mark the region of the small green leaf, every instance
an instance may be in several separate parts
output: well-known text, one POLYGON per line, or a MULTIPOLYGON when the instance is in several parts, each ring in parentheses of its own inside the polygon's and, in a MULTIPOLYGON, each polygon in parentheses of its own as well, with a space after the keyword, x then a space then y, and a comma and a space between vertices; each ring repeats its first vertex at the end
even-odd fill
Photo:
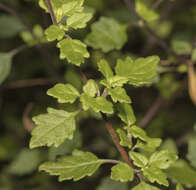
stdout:
POLYGON ((192 168, 191 168, 187 162, 183 160, 179 160, 177 161, 171 165, 171 167, 164 171, 166 172, 168 177, 172 179, 174 182, 186 185, 186 186, 191 187, 193 186, 196 187, 196 179, 195 181, 196 171, 192 168))
POLYGON ((64 37, 65 33, 64 31, 59 28, 59 27, 55 25, 51 25, 50 27, 45 30, 45 34, 47 38, 48 41, 60 40, 64 37))
POLYGON ((74 118, 77 113, 75 112, 67 112, 63 110, 58 110, 51 108, 47 108, 48 114, 42 114, 35 117, 33 119, 36 125, 32 132, 32 137, 30 141, 30 149, 42 146, 50 146, 55 145, 53 146, 57 147, 63 143, 66 138, 72 140, 75 129, 75 120, 74 118))
POLYGON ((127 77, 128 79, 129 84, 137 86, 152 84, 152 80, 156 75, 156 69, 157 65, 160 60, 158 56, 149 56, 151 57, 143 58, 139 58, 134 61, 129 57, 126 58, 125 61, 119 59, 115 68, 116 74, 120 76, 127 77))
POLYGON ((177 184, 176 189, 177 190, 184 190, 184 189, 181 184, 177 184))
POLYGON ((115 20, 113 18, 101 17, 99 21, 94 23, 93 23, 91 28, 92 32, 86 37, 85 41, 87 44, 95 49, 97 49, 101 48, 104 53, 108 52, 112 50, 117 49, 117 50, 121 49, 126 42, 127 40, 126 28, 125 26, 120 24, 115 20))
POLYGON ((149 9, 147 5, 147 2, 144 0, 136 0, 136 11, 145 21, 150 22, 157 20, 159 17, 159 15, 154 11, 149 9))
POLYGON ((97 64, 98 66, 98 70, 103 74, 106 79, 108 79, 108 78, 113 76, 113 72, 107 61, 104 59, 100 60, 97 64))
POLYGON ((146 166, 148 163, 148 159, 145 155, 138 152, 134 152, 130 151, 129 154, 130 157, 133 161, 134 165, 135 165, 142 168, 146 166))
POLYGON ((116 75, 116 76, 109 77, 107 80, 107 83, 110 85, 108 86, 115 87, 121 87, 128 82, 128 78, 126 77, 116 75))
POLYGON ((129 133, 135 138, 138 138, 146 142, 148 140, 148 136, 147 136, 145 131, 139 127, 135 125, 129 128, 128 129, 129 133))
POLYGON ((84 0, 66 0, 62 7, 62 10, 65 16, 71 16, 75 13, 82 12, 84 8, 83 6, 84 0))
POLYGON ((163 150, 155 152, 151 155, 151 156, 149 160, 149 165, 153 165, 155 167, 162 169, 166 169, 170 167, 170 165, 174 163, 178 158, 176 154, 172 153, 167 150, 163 150))
POLYGON ((121 87, 117 87, 113 89, 108 89, 108 93, 111 97, 114 102, 116 103, 117 101, 121 103, 131 103, 131 99, 130 98, 126 93, 125 89, 121 87))
POLYGON ((81 151, 71 156, 62 157, 57 160, 57 162, 47 162, 41 165, 39 168, 40 171, 44 171, 50 174, 51 175, 59 176, 59 181, 62 181, 72 179, 75 181, 77 181, 85 177, 86 176, 92 176, 102 163, 103 161, 98 159, 95 155, 89 152, 81 152, 81 151))
POLYGON ((117 129, 117 133, 119 134, 120 140, 120 145, 126 147, 131 148, 132 147, 132 143, 131 139, 129 139, 128 135, 121 129, 117 129))
POLYGON ((154 167, 149 167, 147 168, 142 168, 143 173, 146 178, 152 183, 156 182, 161 185, 168 186, 169 186, 168 180, 167 179, 167 175, 162 171, 158 168, 154 167))
POLYGON ((84 58, 89 58, 89 54, 86 48, 86 45, 79 40, 74 40, 70 38, 66 38, 59 42, 58 41, 57 47, 60 48, 60 57, 61 59, 65 59, 65 57, 68 61, 69 62, 78 66, 82 63, 84 63, 84 58))
POLYGON ((88 21, 93 17, 92 13, 87 13, 81 12, 83 13, 76 13, 74 14, 70 17, 68 17, 67 22, 67 26, 70 27, 74 28, 75 29, 85 28, 87 24, 88 21))
POLYGON ((122 121, 126 123, 129 126, 135 123, 136 119, 132 108, 130 104, 120 103, 122 104, 117 104, 118 115, 122 121))
POLYGON ((94 110, 96 112, 100 112, 100 111, 104 113, 112 114, 113 112, 113 107, 112 103, 106 100, 105 98, 101 97, 94 98, 90 96, 85 93, 83 93, 80 97, 80 101, 82 102, 82 106, 85 111, 89 109, 90 108, 94 110))
POLYGON ((120 162, 122 163, 119 163, 112 167, 111 172, 111 179, 118 181, 125 182, 132 181, 134 177, 134 172, 133 170, 128 164, 124 163, 120 162))
POLYGON ((148 184, 144 182, 142 182, 138 185, 136 186, 131 190, 162 190, 154 186, 148 184))
POLYGON ((87 81, 87 82, 83 87, 83 91, 88 95, 92 97, 94 97, 96 94, 98 90, 97 87, 98 89, 96 82, 93 80, 91 79, 87 81))
MULTIPOLYGON (((51 2, 54 12, 55 15, 58 23, 59 22, 63 19, 63 17, 67 16, 71 16, 75 13, 82 12, 84 8, 83 6, 84 0, 51 0, 51 2)), ((45 0, 39 0, 39 6, 44 9, 48 14, 49 12, 47 6, 45 2, 45 0)))
POLYGON ((138 148, 144 151, 152 153, 153 152, 159 147, 162 141, 160 138, 147 138, 147 141, 145 143, 142 141, 138 139, 136 144, 135 147, 136 148, 138 148))
POLYGON ((64 84, 58 83, 60 84, 57 84, 52 88, 47 91, 47 94, 55 98, 57 98, 59 103, 73 103, 80 95, 78 91, 70 84, 64 84))
POLYGON ((13 55, 12 53, 0 53, 0 84, 4 82, 4 81, 8 76, 10 72, 12 63, 12 59, 13 55))

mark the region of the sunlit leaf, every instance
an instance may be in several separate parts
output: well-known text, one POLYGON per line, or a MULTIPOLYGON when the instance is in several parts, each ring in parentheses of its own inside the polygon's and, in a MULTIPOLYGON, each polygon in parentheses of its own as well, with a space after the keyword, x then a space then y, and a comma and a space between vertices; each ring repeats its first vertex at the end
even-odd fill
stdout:
POLYGON ((80 153, 76 153, 71 156, 67 156, 59 158, 56 162, 47 162, 41 165, 39 168, 40 171, 44 171, 50 174, 51 175, 60 176, 58 177, 59 181, 62 181, 72 179, 75 181, 77 181, 85 177, 86 176, 91 176, 99 167, 102 163, 103 161, 98 159, 95 155, 89 152, 78 152, 80 153))
POLYGON ((47 91, 47 94, 55 98, 57 98, 59 103, 73 103, 80 95, 78 91, 70 84, 64 84, 58 83, 60 84, 57 84, 52 88, 47 91))
POLYGON ((114 180, 124 182, 132 181, 134 177, 134 171, 128 164, 124 163, 120 162, 122 163, 116 164, 116 165, 112 167, 111 172, 111 178, 114 180))

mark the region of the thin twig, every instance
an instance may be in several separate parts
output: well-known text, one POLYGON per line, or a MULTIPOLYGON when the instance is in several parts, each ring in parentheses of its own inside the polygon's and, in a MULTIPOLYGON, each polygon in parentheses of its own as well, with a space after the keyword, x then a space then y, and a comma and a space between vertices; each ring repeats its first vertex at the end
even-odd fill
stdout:
POLYGON ((11 51, 12 54, 15 55, 27 48, 29 47, 29 46, 25 44, 26 45, 22 45, 12 50, 11 51))
POLYGON ((142 120, 139 124, 140 127, 143 128, 147 127, 147 126, 158 113, 159 112, 162 105, 165 101, 162 97, 158 97, 153 103, 152 105, 145 115, 142 120))
MULTIPOLYGON (((47 52, 45 48, 44 49, 40 43, 37 46, 37 48, 39 51, 41 55, 44 59, 45 67, 49 74, 56 75, 57 75, 57 72, 52 61, 53 60, 50 54, 50 53, 47 52)), ((4 4, 0 3, 0 9, 5 11, 18 18, 22 24, 23 24, 27 31, 28 30, 30 32, 34 40, 37 40, 37 38, 33 32, 32 27, 26 22, 25 21, 24 17, 13 9, 4 4)), ((60 78, 59 81, 61 80, 60 78)))
MULTIPOLYGON (((105 122, 106 127, 115 145, 117 149, 121 155, 123 159, 129 166, 135 170, 136 168, 132 163, 127 153, 123 147, 121 146, 118 138, 115 131, 112 126, 112 124, 108 121, 106 116, 103 113, 102 116, 105 122)), ((141 178, 140 174, 136 173, 135 174, 137 178, 139 182, 140 180, 141 182, 141 178)))
POLYGON ((26 28, 29 32, 32 32, 32 30, 30 26, 26 23, 24 17, 13 9, 4 4, 0 3, 0 9, 5 11, 9 13, 19 19, 20 21, 26 28))
POLYGON ((154 4, 152 5, 152 9, 157 9, 159 6, 163 1, 164 0, 156 0, 154 4))
POLYGON ((31 110, 33 106, 32 102, 31 104, 30 102, 26 107, 23 113, 22 120, 24 126, 27 131, 30 132, 34 129, 35 126, 31 119, 29 119, 29 113, 31 110))
POLYGON ((178 60, 182 58, 180 57, 172 50, 168 44, 155 33, 153 31, 148 25, 144 19, 136 12, 133 6, 133 4, 131 0, 124 0, 131 13, 134 13, 137 18, 143 22, 143 25, 144 27, 147 31, 157 42, 161 47, 165 49, 172 55, 178 59, 178 60))
POLYGON ((3 88, 10 89, 24 88, 29 87, 39 86, 48 85, 54 84, 58 82, 58 79, 56 78, 36 78, 38 79, 25 80, 21 80, 12 82, 3 86, 3 88))
POLYGON ((58 25, 54 11, 52 7, 51 1, 50 0, 46 0, 46 2, 51 18, 54 25, 58 26, 58 25))
POLYGON ((100 160, 104 162, 102 163, 106 163, 117 164, 121 162, 118 160, 106 159, 102 159, 100 160))

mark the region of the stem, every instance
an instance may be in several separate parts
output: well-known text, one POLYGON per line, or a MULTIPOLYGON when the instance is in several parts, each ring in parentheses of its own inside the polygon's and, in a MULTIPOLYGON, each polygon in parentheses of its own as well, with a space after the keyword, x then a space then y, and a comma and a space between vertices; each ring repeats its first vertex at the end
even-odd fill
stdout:
POLYGON ((12 52, 9 52, 13 55, 15 55, 27 48, 30 47, 26 45, 22 45, 18 47, 10 51, 12 52))
POLYGON ((152 9, 157 9, 159 6, 163 1, 164 0, 156 0, 154 4, 152 5, 152 9))
POLYGON ((121 162, 118 160, 106 159, 102 159, 100 160, 104 162, 102 163, 106 163, 117 164, 121 162))
POLYGON ((142 120, 139 125, 141 128, 145 128, 152 120, 157 114, 160 110, 161 107, 164 102, 165 102, 163 98, 159 97, 158 97, 153 103, 152 105, 147 112, 142 120))
POLYGON ((58 25, 54 11, 52 7, 51 1, 50 0, 46 0, 46 2, 51 18, 54 25, 58 26, 58 25))
POLYGON ((155 33, 153 31, 148 25, 144 19, 136 12, 133 6, 132 0, 124 0, 131 13, 133 12, 136 17, 140 20, 142 20, 143 24, 144 27, 147 31, 156 41, 162 48, 167 49, 168 52, 179 60, 182 59, 182 58, 175 53, 166 42, 162 39, 155 33))
POLYGON ((9 83, 7 85, 3 86, 3 88, 10 89, 24 88, 26 87, 41 86, 54 84, 58 82, 58 79, 56 78, 36 78, 38 79, 24 80, 20 80, 9 83))
POLYGON ((114 143, 119 152, 126 163, 134 169, 135 168, 133 164, 131 162, 126 151, 125 150, 120 144, 120 143, 115 131, 112 126, 107 120, 106 116, 103 113, 102 115, 105 122, 106 127, 110 135, 111 136, 114 143))

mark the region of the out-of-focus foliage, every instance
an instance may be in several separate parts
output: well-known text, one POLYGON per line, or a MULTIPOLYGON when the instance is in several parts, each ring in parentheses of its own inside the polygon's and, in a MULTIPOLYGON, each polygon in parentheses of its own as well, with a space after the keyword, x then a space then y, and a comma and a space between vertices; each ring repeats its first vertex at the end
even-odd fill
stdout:
MULTIPOLYGON (((122 146, 129 148, 135 147, 140 149, 139 154, 130 150, 129 155, 133 160, 136 166, 143 168, 144 180, 148 177, 149 181, 167 185, 165 174, 172 178, 171 186, 163 188, 170 190, 194 190, 196 186, 196 137, 194 129, 196 109, 190 100, 187 89, 187 67, 181 63, 155 40, 155 39, 146 29, 143 22, 136 17, 133 12, 129 10, 123 1, 113 0, 88 0, 84 1, 78 0, 81 4, 74 7, 64 6, 64 15, 59 9, 63 1, 53 1, 61 28, 49 27, 51 23, 44 1, 39 0, 44 10, 38 6, 38 1, 30 0, 1 0, 0 5, 4 4, 22 16, 23 20, 0 7, 0 131, 0 190, 46 190, 64 189, 115 190, 119 189, 126 190, 130 189, 137 190, 143 189, 158 190, 163 187, 144 182, 136 184, 119 182, 132 180, 132 171, 126 175, 127 167, 124 163, 114 166, 112 178, 119 181, 109 179, 112 165, 105 165, 92 176, 77 182, 67 181, 58 184, 57 178, 38 172, 38 167, 42 162, 49 161, 55 164, 57 159, 61 165, 65 157, 65 164, 74 149, 93 152, 97 157, 80 155, 74 156, 76 165, 83 161, 88 162, 92 160, 97 162, 85 175, 91 175, 97 168, 100 163, 96 159, 101 157, 119 159, 119 154, 114 147, 99 114, 92 112, 97 111, 108 113, 117 112, 118 115, 109 117, 115 129, 122 127, 117 132, 122 146), (28 149, 32 124, 31 117, 45 112, 47 106, 66 111, 62 119, 62 113, 56 114, 49 113, 35 118, 36 124, 45 126, 44 116, 48 118, 50 122, 45 131, 36 129, 36 135, 48 134, 47 129, 51 128, 52 139, 32 140, 32 146, 55 144, 60 146, 47 149, 44 147, 33 150, 28 149), (159 111, 147 126, 147 133, 138 130, 137 126, 130 128, 135 122, 138 126, 157 97, 161 99, 162 105, 159 111), (101 80, 103 87, 110 87, 108 100, 94 97, 98 92, 95 84, 101 80), (73 85, 78 91, 69 88, 69 94, 64 93, 58 94, 53 86, 59 82, 73 85), (82 71, 90 80, 84 88, 79 70, 74 67, 80 65, 82 71), (82 103, 82 107, 87 111, 70 118, 67 114, 77 112, 79 99, 82 103), (145 71, 136 73, 137 69, 131 66, 134 62, 140 65, 145 71), (159 71, 159 75, 154 79, 156 65, 160 63, 163 69, 159 71), (182 160, 172 163, 176 158, 164 149, 179 155, 182 160), (74 39, 63 39, 65 31, 74 39), (132 145, 126 135, 133 136, 135 141, 132 145), (153 86, 149 87, 134 88, 143 84, 153 86), (62 131, 66 128, 70 133, 68 137, 62 131), (65 104, 59 105, 51 96, 55 97, 60 102, 65 104), (118 102, 114 108, 108 101, 118 102), (22 51, 18 49, 26 44, 27 46, 22 51), (60 40, 57 50, 55 40, 60 40), (167 158, 172 168, 167 168, 167 158), (118 167, 123 168, 123 173, 118 172, 118 167), (55 122, 57 117, 61 118, 60 123, 55 122), (125 85, 127 82, 135 86, 125 85), (29 108, 32 101, 34 107, 29 108), (163 139, 162 145, 158 137, 163 139), (156 153, 150 153, 157 148, 156 153), (149 170, 151 164, 154 170, 149 170), (146 57, 145 60, 137 57, 146 57), (47 90, 50 96, 45 95, 47 90), (47 39, 54 42, 48 43, 47 39), (58 60, 60 55, 63 60, 58 60), (134 71, 135 75, 130 75, 134 71), (73 105, 69 104, 76 101, 73 105), (70 135, 73 139, 69 140, 70 135)), ((151 0, 147 2, 143 0, 135 0, 135 10, 147 23, 152 31, 164 40, 177 55, 196 61, 195 41, 196 27, 196 4, 194 0, 164 1, 154 7, 157 0, 151 0)), ((43 164, 40 170, 46 170, 52 173, 51 168, 43 164)), ((73 178, 77 179, 84 176, 74 171, 73 178)), ((75 2, 70 0, 70 5, 75 2)))

